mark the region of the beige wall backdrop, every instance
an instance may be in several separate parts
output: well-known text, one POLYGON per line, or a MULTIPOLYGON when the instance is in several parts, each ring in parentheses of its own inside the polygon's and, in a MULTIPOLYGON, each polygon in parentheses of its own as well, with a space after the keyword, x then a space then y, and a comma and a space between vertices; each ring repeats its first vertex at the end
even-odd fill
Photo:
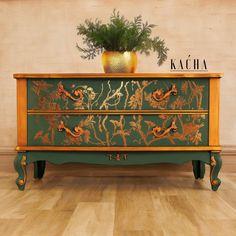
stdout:
POLYGON ((81 59, 75 45, 79 40, 76 34, 76 26, 87 18, 100 18, 107 21, 114 7, 130 19, 140 14, 146 20, 159 26, 152 32, 165 39, 167 45, 170 49, 167 61, 161 67, 157 66, 154 54, 148 57, 139 56, 138 72, 170 72, 170 58, 185 58, 190 54, 192 58, 206 58, 209 72, 222 72, 226 75, 221 81, 221 144, 226 145, 236 144, 236 94, 236 32, 235 28, 236 22, 236 0, 230 0, 145 0, 39 0, 0 0, 0 128, 0 148, 13 148, 16 144, 16 84, 11 74, 18 72, 102 72, 100 57, 92 61, 86 61, 81 59))

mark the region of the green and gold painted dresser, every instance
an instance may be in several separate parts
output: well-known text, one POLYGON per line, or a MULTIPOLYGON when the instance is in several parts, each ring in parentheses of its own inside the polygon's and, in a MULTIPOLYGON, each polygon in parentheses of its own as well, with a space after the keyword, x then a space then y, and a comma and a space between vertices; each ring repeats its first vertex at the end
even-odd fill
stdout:
POLYGON ((34 177, 39 179, 43 178, 46 162, 57 164, 72 162, 111 165, 138 165, 161 163, 174 163, 179 164, 192 161, 194 175, 196 179, 204 177, 205 164, 210 165, 210 182, 213 190, 217 190, 221 182, 218 175, 222 163, 220 155, 219 134, 219 85, 221 74, 215 73, 179 73, 145 74, 69 74, 13 74, 17 81, 17 109, 18 135, 17 154, 14 164, 19 176, 15 182, 20 190, 24 190, 27 178, 26 171, 26 166, 34 162, 34 177))

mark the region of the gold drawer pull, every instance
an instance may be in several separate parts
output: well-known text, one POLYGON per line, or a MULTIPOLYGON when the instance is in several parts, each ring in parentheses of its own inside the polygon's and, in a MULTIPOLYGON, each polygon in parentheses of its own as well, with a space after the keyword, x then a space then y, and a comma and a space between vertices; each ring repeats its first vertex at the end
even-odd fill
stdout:
POLYGON ((64 85, 60 82, 58 85, 58 92, 60 96, 65 95, 65 96, 70 98, 72 100, 76 102, 77 101, 79 101, 83 99, 83 93, 80 89, 76 89, 73 93, 76 97, 77 96, 76 98, 71 95, 68 91, 64 89, 64 85))
POLYGON ((164 89, 157 89, 152 93, 152 97, 155 101, 160 102, 166 99, 172 95, 176 96, 177 94, 177 89, 176 84, 172 84, 171 88, 168 91, 164 93, 163 90, 164 89))
POLYGON ((77 126, 74 128, 74 132, 70 130, 70 129, 65 126, 63 121, 60 121, 58 127, 57 127, 60 132, 64 130, 65 130, 66 133, 76 138, 81 136, 84 132, 84 131, 81 127, 77 126))
POLYGON ((127 158, 128 154, 122 154, 119 153, 115 154, 107 154, 108 159, 111 160, 121 161, 122 160, 127 160, 127 158))
POLYGON ((171 132, 175 132, 177 131, 177 127, 175 121, 176 120, 173 120, 170 126, 171 127, 169 127, 165 130, 160 130, 162 129, 158 126, 154 127, 152 130, 153 135, 157 138, 162 138, 171 132))

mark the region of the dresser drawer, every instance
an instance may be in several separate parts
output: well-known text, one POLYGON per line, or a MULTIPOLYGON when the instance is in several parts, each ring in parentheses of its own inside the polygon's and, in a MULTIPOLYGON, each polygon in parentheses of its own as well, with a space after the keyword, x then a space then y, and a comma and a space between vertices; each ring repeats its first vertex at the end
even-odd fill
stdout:
POLYGON ((151 114, 140 115, 68 115, 48 114, 34 115, 28 115, 28 145, 35 146, 82 146, 80 147, 93 146, 101 147, 108 146, 127 146, 131 147, 140 146, 201 146, 208 145, 208 115, 202 114, 172 114, 150 115, 151 114))
POLYGON ((28 80, 28 110, 76 110, 80 109, 87 110, 171 110, 208 110, 208 97, 209 83, 207 78, 201 78, 197 79, 187 78, 173 79, 149 78, 145 79, 141 78, 87 78, 69 79, 36 79, 28 80))

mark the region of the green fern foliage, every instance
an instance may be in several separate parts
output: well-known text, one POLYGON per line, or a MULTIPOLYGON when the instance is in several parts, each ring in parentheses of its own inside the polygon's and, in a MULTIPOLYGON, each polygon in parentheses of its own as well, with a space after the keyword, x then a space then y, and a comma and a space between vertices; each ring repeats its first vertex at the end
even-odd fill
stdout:
POLYGON ((110 22, 108 24, 104 24, 99 20, 97 19, 94 21, 86 19, 84 24, 80 24, 77 28, 77 34, 82 36, 83 44, 87 46, 84 48, 80 47, 77 43, 78 50, 82 53, 81 57, 85 59, 92 59, 104 51, 117 51, 121 52, 128 51, 138 51, 147 55, 149 55, 151 51, 157 52, 157 62, 160 66, 167 58, 167 52, 169 49, 165 46, 165 42, 158 37, 151 38, 152 29, 156 26, 154 24, 150 24, 147 22, 143 23, 141 15, 134 18, 133 21, 129 21, 122 16, 121 16, 119 12, 114 9, 113 13, 110 18, 110 22))

